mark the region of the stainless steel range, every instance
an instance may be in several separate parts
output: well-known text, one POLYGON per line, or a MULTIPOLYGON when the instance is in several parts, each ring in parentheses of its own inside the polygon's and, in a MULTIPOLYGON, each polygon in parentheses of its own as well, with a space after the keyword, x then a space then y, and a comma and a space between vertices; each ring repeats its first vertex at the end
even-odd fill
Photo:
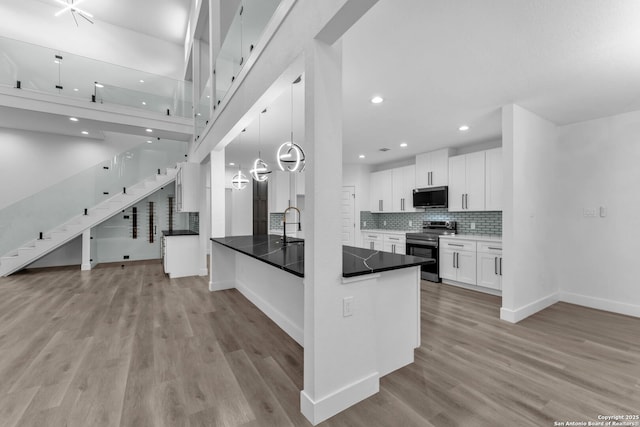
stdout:
POLYGON ((406 233, 406 254, 416 256, 435 259, 437 263, 426 265, 421 267, 421 277, 423 279, 435 282, 440 282, 439 271, 439 249, 439 236, 456 234, 457 224, 455 221, 423 221, 423 232, 415 233, 406 233))

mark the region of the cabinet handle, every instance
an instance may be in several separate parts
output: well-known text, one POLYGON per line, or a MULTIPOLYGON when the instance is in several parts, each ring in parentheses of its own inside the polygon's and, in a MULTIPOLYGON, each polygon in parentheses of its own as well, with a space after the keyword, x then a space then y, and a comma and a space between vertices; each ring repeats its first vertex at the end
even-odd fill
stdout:
POLYGON ((430 174, 430 185, 433 185, 433 172, 428 173, 430 174))
POLYGON ((374 248, 374 242, 370 242, 370 249, 373 250, 374 248))
POLYGON ((497 275, 498 275, 498 258, 496 257, 494 257, 494 274, 497 275))
POLYGON ((395 244, 393 244, 392 247, 392 253, 394 253, 395 255, 396 251, 395 244))
POLYGON ((404 211, 404 198, 401 198, 401 211, 404 211))
POLYGON ((459 253, 457 252, 455 253, 456 257, 456 268, 459 268, 459 253))
POLYGON ((382 200, 379 200, 379 211, 382 211, 382 200))
POLYGON ((488 249, 493 250, 502 250, 502 248, 494 247, 488 247, 488 249))
POLYGON ((456 254, 457 253, 453 252, 453 258, 452 256, 453 264, 453 268, 456 268, 456 262, 455 264, 456 258, 456 254))
POLYGON ((465 246, 463 244, 459 244, 447 243, 448 246, 463 247, 465 246))
POLYGON ((499 267, 500 275, 501 277, 502 275, 502 257, 500 257, 499 267))
POLYGON ((464 194, 462 194, 461 197, 461 208, 464 209, 464 194))

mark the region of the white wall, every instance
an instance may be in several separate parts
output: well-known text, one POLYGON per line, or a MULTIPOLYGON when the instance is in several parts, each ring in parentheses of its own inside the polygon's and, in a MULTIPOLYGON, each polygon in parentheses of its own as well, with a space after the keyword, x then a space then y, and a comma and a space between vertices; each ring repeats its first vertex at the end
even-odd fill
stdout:
POLYGON ((0 128, 0 182, 12 184, 2 186, 0 201, 0 209, 5 207, 74 175, 136 145, 141 144, 141 138, 122 134, 105 134, 105 140, 99 140, 20 130, 0 128))
POLYGON ((504 192, 503 228, 504 261, 503 294, 501 318, 508 321, 516 322, 556 302, 559 296, 559 287, 554 268, 558 262, 552 250, 555 241, 559 236, 555 233, 557 199, 554 189, 557 185, 556 166, 557 129, 554 124, 516 105, 510 105, 503 108, 503 126, 504 192))
POLYGON ((58 248, 27 266, 27 268, 36 268, 60 266, 66 266, 77 265, 79 270, 82 259, 82 236, 77 237, 66 244, 58 248))
POLYGON ((356 223, 355 238, 355 246, 362 246, 360 211, 369 210, 370 184, 370 176, 371 168, 369 165, 355 164, 343 164, 343 186, 354 186, 356 195, 355 202, 356 223))
MULTIPOLYGON (((232 189, 231 180, 237 172, 237 169, 228 169, 226 172, 225 188, 230 189, 231 193, 228 197, 231 203, 231 207, 227 207, 226 222, 231 222, 229 229, 231 235, 253 235, 253 191, 252 182, 250 181, 245 189, 241 190, 232 189)), ((246 170, 242 172, 247 174, 246 170)))
POLYGON ((558 229, 550 248, 554 250, 558 280, 560 284, 562 300, 636 316, 640 316, 640 290, 638 286, 640 267, 636 257, 640 252, 640 240, 637 232, 640 228, 640 193, 637 188, 640 181, 640 111, 570 125, 559 128, 559 140, 557 146, 558 178, 550 188, 558 195, 558 203, 554 208, 558 229), (596 209, 597 217, 584 217, 584 209, 596 209), (606 218, 599 217, 599 210, 601 206, 606 208, 606 218))
POLYGON ((68 16, 63 19, 56 19, 52 16, 58 9, 53 2, 49 4, 36 1, 20 0, 3 5, 0 1, 0 28, 2 28, 2 36, 23 41, 122 66, 179 79, 183 77, 184 62, 183 47, 157 38, 99 21, 93 25, 87 24, 76 27, 68 16))

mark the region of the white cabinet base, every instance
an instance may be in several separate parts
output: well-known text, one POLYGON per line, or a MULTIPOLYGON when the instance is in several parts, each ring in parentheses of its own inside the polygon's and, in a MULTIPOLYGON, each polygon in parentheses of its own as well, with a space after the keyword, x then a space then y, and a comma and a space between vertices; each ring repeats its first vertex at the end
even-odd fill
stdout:
POLYGON ((502 296, 502 291, 483 287, 482 286, 472 285, 448 279, 442 279, 441 283, 458 287, 474 291, 480 292, 497 296, 502 296))
POLYGON ((200 275, 199 255, 199 235, 177 235, 164 237, 165 241, 165 251, 163 263, 165 272, 171 279, 190 276, 196 276, 200 275))

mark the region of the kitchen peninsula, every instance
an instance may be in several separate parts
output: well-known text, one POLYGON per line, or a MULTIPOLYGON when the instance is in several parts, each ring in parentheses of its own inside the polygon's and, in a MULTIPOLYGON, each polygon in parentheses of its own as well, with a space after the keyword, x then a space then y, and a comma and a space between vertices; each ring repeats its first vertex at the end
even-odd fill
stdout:
MULTIPOLYGON (((374 320, 371 324, 371 330, 361 332, 375 335, 379 354, 378 373, 384 375, 413 361, 413 350, 420 345, 420 266, 435 260, 348 246, 343 246, 343 276, 342 281, 344 286, 366 286, 369 291, 369 298, 358 301, 336 301, 336 308, 342 310, 343 317, 358 316, 360 312, 374 313, 374 320)), ((284 244, 280 235, 252 235, 212 238, 210 291, 236 288, 298 343, 303 346, 304 328, 304 240, 291 238, 284 244)))

